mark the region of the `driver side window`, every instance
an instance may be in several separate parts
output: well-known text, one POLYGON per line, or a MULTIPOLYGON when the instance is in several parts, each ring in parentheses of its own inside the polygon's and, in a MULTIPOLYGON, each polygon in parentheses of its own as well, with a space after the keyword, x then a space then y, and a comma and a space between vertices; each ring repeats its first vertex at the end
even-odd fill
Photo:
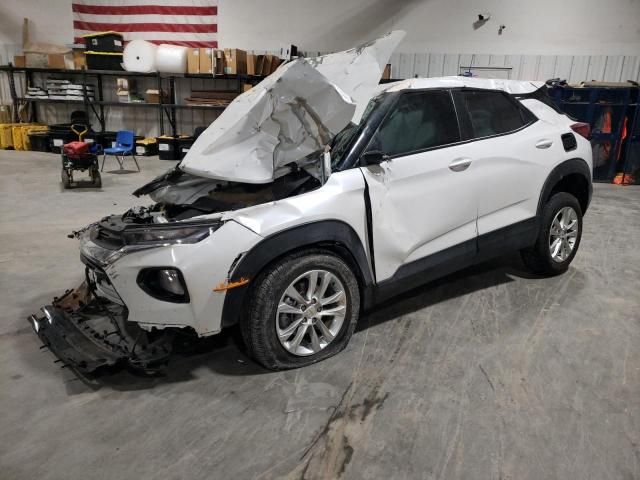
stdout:
POLYGON ((383 122, 373 137, 367 151, 378 150, 391 157, 411 154, 411 153, 456 142, 460 140, 459 128, 452 99, 448 91, 428 91, 403 94, 391 112, 383 122))

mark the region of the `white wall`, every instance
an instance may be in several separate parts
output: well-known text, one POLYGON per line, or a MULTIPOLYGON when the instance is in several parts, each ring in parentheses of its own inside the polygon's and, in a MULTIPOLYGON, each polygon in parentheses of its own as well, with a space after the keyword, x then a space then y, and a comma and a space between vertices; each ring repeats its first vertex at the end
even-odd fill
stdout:
POLYGON ((22 30, 23 18, 28 17, 30 21, 29 28, 30 40, 34 42, 43 42, 59 44, 70 43, 73 39, 71 4, 71 0, 0 0, 0 44, 9 44, 22 45, 22 30))
MULTIPOLYGON (((409 33, 398 51, 416 53, 534 54, 559 55, 637 55, 640 50, 640 0, 348 0, 219 0, 219 34, 221 46, 237 47, 252 50, 272 50, 287 42, 296 44, 305 51, 332 51, 344 49, 392 29, 404 29, 409 33), (472 26, 480 10, 492 13, 491 20, 476 30, 472 26), (497 32, 500 24, 507 26, 500 37, 497 32)), ((69 43, 73 38, 70 0, 0 0, 0 44, 21 44, 22 17, 30 18, 31 41, 69 43)))
POLYGON ((587 55, 602 54, 637 55, 640 48, 640 0, 339 0, 220 0, 220 35, 222 43, 248 49, 266 49, 277 48, 281 42, 294 43, 304 50, 326 51, 343 49, 392 29, 405 29, 409 34, 398 51, 415 53, 428 52, 451 53, 587 55), (492 13, 492 18, 481 28, 474 30, 473 24, 481 10, 492 13), (498 27, 502 24, 507 25, 502 35, 498 36, 498 27))

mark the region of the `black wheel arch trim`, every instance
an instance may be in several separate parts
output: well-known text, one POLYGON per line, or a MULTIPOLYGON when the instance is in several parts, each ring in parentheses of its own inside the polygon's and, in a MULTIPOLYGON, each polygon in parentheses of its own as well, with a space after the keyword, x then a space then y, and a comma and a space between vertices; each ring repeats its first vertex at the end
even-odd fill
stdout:
POLYGON ((266 266, 289 253, 305 248, 324 247, 335 248, 340 256, 345 257, 358 271, 354 272, 361 286, 361 294, 364 306, 369 304, 373 287, 374 279, 365 249, 356 231, 348 224, 339 220, 323 220, 296 226, 276 233, 265 238, 243 255, 232 273, 233 279, 246 277, 250 280, 248 284, 233 289, 227 290, 224 301, 222 315, 221 326, 226 327, 237 323, 254 280, 266 266))
MULTIPOLYGON (((582 175, 587 182, 588 188, 588 196, 586 204, 587 207, 590 203, 593 191, 591 171, 586 161, 581 158, 574 158, 565 161, 556 166, 550 173, 544 183, 539 199, 537 210, 537 215, 540 216, 545 203, 556 185, 565 177, 569 175, 576 174, 582 175)), ((587 208, 584 208, 583 214, 586 212, 587 208)))

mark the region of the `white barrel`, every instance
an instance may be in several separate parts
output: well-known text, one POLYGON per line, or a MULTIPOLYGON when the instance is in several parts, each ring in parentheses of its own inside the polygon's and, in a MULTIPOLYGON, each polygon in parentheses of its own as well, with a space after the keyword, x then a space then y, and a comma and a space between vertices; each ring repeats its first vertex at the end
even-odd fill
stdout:
POLYGON ((186 47, 162 44, 158 46, 156 53, 156 67, 157 71, 167 73, 185 73, 187 69, 187 53, 188 49, 186 47))
POLYGON ((126 71, 145 73, 156 72, 156 51, 158 47, 153 43, 137 39, 129 42, 124 49, 123 58, 124 67, 126 71))

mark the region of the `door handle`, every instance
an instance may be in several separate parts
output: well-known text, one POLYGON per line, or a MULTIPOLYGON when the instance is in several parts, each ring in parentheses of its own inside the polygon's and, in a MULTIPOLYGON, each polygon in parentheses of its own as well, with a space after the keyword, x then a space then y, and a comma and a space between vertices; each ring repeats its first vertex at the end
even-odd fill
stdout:
POLYGON ((460 172, 465 170, 469 167, 472 162, 472 160, 468 158, 460 158, 453 160, 449 165, 449 169, 455 172, 460 172))
POLYGON ((552 146, 553 145, 553 141, 548 139, 541 139, 543 140, 539 140, 536 144, 536 148, 542 149, 546 149, 552 146))

